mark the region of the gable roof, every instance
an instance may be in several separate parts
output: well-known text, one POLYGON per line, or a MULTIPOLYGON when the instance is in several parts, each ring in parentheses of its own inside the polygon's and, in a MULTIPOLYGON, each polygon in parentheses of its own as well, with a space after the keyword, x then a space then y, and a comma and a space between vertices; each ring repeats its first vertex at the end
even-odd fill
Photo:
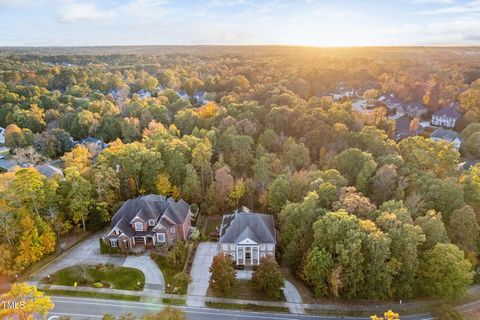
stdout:
POLYGON ((34 167, 44 176, 48 178, 51 178, 56 175, 60 176, 62 179, 64 176, 63 172, 60 168, 50 165, 52 164, 45 164, 41 165, 38 165, 34 167))
POLYGON ((232 214, 228 214, 223 216, 220 232, 220 243, 233 243, 237 244, 248 238, 258 243, 276 243, 276 239, 273 216, 271 215, 250 212, 249 208, 243 207, 232 214))
POLYGON ((380 101, 384 101, 391 104, 399 104, 403 103, 403 101, 395 96, 395 95, 391 93, 389 94, 382 95, 380 98, 377 99, 380 101))
POLYGON ((433 132, 430 137, 432 138, 441 139, 447 141, 452 142, 457 139, 461 140, 460 136, 459 135, 456 131, 449 129, 440 128, 433 132))
POLYGON ((458 111, 457 104, 451 103, 449 106, 442 108, 434 113, 433 112, 433 116, 445 116, 451 118, 458 119, 463 115, 458 111))
MULTIPOLYGON (((155 225, 165 214, 171 220, 177 224, 183 224, 188 215, 190 207, 185 201, 181 200, 177 202, 171 198, 167 198, 160 195, 151 194, 127 200, 111 219, 110 229, 117 227, 130 236, 134 233, 134 231, 129 223, 136 217, 140 217, 143 221, 148 222, 148 220, 155 220, 155 225)), ((166 222, 165 225, 169 225, 166 222)))
POLYGON ((412 111, 427 112, 428 110, 428 109, 423 103, 417 102, 412 102, 414 103, 409 103, 407 107, 407 110, 412 111))
POLYGON ((410 130, 411 118, 410 118, 406 116, 399 117, 401 118, 396 119, 396 131, 397 133, 404 132, 409 132, 410 130))

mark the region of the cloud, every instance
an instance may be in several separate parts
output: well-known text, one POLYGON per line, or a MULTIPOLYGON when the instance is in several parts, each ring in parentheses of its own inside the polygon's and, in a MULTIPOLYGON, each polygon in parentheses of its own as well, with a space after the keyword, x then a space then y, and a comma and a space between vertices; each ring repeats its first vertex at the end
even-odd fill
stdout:
POLYGON ((98 7, 93 3, 79 2, 70 2, 61 7, 58 13, 57 17, 60 22, 67 23, 71 23, 83 21, 106 20, 112 19, 116 17, 116 12, 113 10, 103 10, 98 7))
POLYGON ((480 13, 480 0, 474 0, 461 5, 451 6, 436 9, 425 11, 418 12, 417 14, 422 15, 441 15, 464 14, 471 14, 480 13))
POLYGON ((409 3, 416 4, 450 4, 455 2, 455 0, 413 0, 409 3))

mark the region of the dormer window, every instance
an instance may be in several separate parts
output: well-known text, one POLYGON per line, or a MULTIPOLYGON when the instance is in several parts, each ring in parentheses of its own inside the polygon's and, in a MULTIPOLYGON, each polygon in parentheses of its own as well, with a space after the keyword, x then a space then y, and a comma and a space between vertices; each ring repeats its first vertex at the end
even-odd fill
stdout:
POLYGON ((170 231, 173 235, 174 234, 176 233, 176 228, 175 227, 171 227, 170 231))
POLYGON ((148 221, 148 225, 150 226, 154 226, 155 224, 155 220, 152 219, 148 221))
POLYGON ((143 224, 140 222, 135 222, 135 230, 138 231, 143 231, 143 224))
POLYGON ((119 235, 120 234, 120 230, 119 229, 115 229, 114 233, 115 235, 119 235))

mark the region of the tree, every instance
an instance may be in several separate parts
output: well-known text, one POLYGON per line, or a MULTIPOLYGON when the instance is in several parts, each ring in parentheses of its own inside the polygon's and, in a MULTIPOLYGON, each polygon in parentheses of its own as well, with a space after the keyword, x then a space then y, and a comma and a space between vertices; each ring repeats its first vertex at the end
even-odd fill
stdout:
POLYGON ((9 149, 24 148, 33 144, 34 138, 33 134, 30 129, 25 128, 23 129, 19 128, 16 124, 11 124, 6 127, 5 132, 5 144, 9 149))
POLYGON ((37 316, 46 316, 50 310, 54 308, 54 305, 49 296, 44 296, 44 293, 39 291, 35 286, 31 286, 26 283, 14 283, 9 291, 5 293, 0 297, 3 302, 15 301, 24 304, 16 308, 0 308, 0 316, 3 318, 17 318, 20 320, 32 319, 37 316))
POLYGON ((159 173, 157 176, 156 187, 157 192, 162 195, 167 196, 169 196, 172 190, 172 186, 169 180, 169 176, 168 175, 163 173, 159 173))
POLYGON ((476 252, 479 250, 477 248, 480 228, 478 223, 476 217, 474 210, 468 205, 465 206, 454 211, 453 212, 450 218, 448 230, 450 237, 453 243, 457 245, 466 252, 476 252))
POLYGON ((205 182, 205 178, 206 170, 210 170, 210 161, 212 154, 212 147, 210 141, 206 138, 203 143, 198 143, 192 151, 192 164, 200 170, 200 176, 202 189, 202 193, 205 194, 206 185, 205 182))
POLYGON ((238 208, 240 199, 245 195, 246 191, 246 185, 243 179, 239 179, 235 184, 232 189, 228 194, 228 198, 230 202, 230 206, 233 208, 238 208))
POLYGON ((273 298, 278 299, 282 297, 283 293, 282 289, 284 285, 284 278, 282 274, 279 266, 276 261, 274 256, 268 256, 261 258, 258 268, 254 272, 252 278, 252 283, 257 289, 265 294, 269 297, 273 298))
POLYGON ((65 179, 69 186, 68 189, 68 207, 72 214, 72 218, 75 223, 82 222, 82 227, 84 232, 86 232, 86 222, 90 209, 90 207, 93 203, 93 198, 92 196, 93 188, 90 182, 80 175, 80 173, 76 167, 70 167, 65 170, 65 179))
POLYGON ((224 254, 222 253, 216 255, 213 259, 212 265, 209 269, 211 274, 209 282, 210 287, 218 294, 225 294, 230 292, 234 286, 236 281, 236 273, 232 265, 231 259, 224 254))
POLYGON ((182 189, 182 193, 185 197, 187 201, 190 201, 196 203, 200 201, 202 196, 201 183, 197 173, 193 165, 189 164, 186 167, 186 171, 185 178, 182 189))
POLYGON ((400 320, 400 317, 398 313, 394 313, 392 310, 388 310, 388 311, 384 313, 384 317, 379 317, 375 315, 371 316, 371 320, 400 320))
POLYGON ((329 296, 331 291, 328 282, 329 278, 333 271, 334 263, 332 256, 327 252, 323 249, 319 249, 317 246, 310 251, 308 253, 302 274, 304 279, 313 286, 315 295, 316 297, 329 296))
POLYGON ((289 197, 290 187, 290 183, 288 179, 285 175, 279 175, 268 187, 268 192, 267 201, 269 206, 274 213, 278 213, 286 202, 289 197))
POLYGON ((393 164, 387 164, 379 168, 372 179, 372 199, 378 204, 380 204, 387 200, 393 199, 399 197, 398 182, 399 178, 397 172, 397 167, 393 164))
POLYGON ((78 145, 70 152, 65 154, 62 158, 65 164, 65 168, 74 167, 83 175, 87 175, 90 171, 91 167, 90 156, 91 156, 88 148, 82 145, 78 145))
POLYGON ((480 158, 480 131, 473 133, 463 140, 461 147, 462 154, 465 154, 471 158, 476 159, 480 158))
POLYGON ((417 276, 419 289, 426 295, 436 297, 440 297, 457 298, 463 295, 472 281, 471 263, 464 257, 464 253, 455 245, 438 243, 431 249, 426 251, 421 258, 417 276))
POLYGON ((432 248, 435 244, 440 243, 449 243, 449 240, 445 226, 442 220, 442 215, 434 210, 429 210, 425 216, 418 217, 415 221, 415 224, 421 227, 424 234, 425 234, 426 240, 422 247, 423 250, 427 250, 432 248))
POLYGON ((364 152, 359 149, 355 148, 351 148, 344 151, 339 154, 332 160, 333 168, 339 171, 343 177, 347 178, 350 185, 356 185, 359 174, 362 173, 361 177, 365 180, 367 173, 371 173, 375 172, 368 169, 372 166, 373 157, 368 153, 364 152), (362 170, 367 162, 368 162, 363 173, 362 170))

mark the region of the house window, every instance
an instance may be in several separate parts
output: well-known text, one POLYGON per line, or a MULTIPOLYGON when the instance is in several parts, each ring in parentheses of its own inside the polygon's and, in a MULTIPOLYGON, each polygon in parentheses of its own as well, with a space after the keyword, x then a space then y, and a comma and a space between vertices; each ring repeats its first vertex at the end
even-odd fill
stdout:
POLYGON ((171 227, 170 231, 173 235, 174 234, 176 233, 176 228, 175 227, 171 227))
POLYGON ((265 251, 265 245, 261 245, 260 248, 261 251, 265 251))
POLYGON ((266 252, 261 252, 260 257, 263 258, 266 256, 265 253, 266 252))
POLYGON ((235 258, 235 251, 231 251, 230 256, 231 254, 231 257, 235 258))
POLYGON ((235 245, 233 244, 231 244, 230 247, 231 250, 235 250, 235 245))
POLYGON ((156 234, 157 238, 157 242, 165 242, 165 234, 163 233, 158 233, 156 234))
POLYGON ((155 224, 155 220, 149 220, 148 223, 149 226, 154 226, 155 224))
POLYGON ((110 239, 110 243, 111 247, 118 247, 118 240, 116 239, 110 239))
POLYGON ((143 224, 140 222, 135 222, 135 230, 138 231, 143 231, 143 224))
POLYGON ((120 230, 119 229, 115 229, 114 233, 115 235, 119 235, 120 234, 120 230))
POLYGON ((273 244, 268 244, 268 250, 271 251, 273 250, 273 244))
POLYGON ((225 244, 223 246, 223 251, 227 251, 228 250, 228 246, 229 245, 225 244))

